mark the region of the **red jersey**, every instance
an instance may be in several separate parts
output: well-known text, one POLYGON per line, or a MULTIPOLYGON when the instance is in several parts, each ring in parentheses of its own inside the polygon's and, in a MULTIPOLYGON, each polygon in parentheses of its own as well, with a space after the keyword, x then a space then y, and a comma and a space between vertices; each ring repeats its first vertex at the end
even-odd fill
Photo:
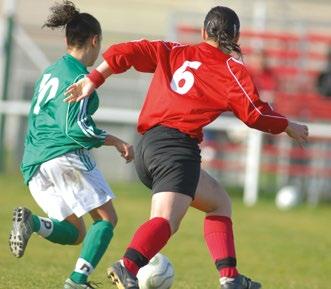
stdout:
POLYGON ((275 134, 283 132, 288 124, 287 119, 273 110, 267 103, 261 101, 256 88, 246 68, 242 63, 218 49, 204 42, 196 45, 182 45, 170 42, 141 40, 111 46, 103 55, 113 73, 121 73, 132 67, 139 71, 144 72, 154 73, 138 122, 138 131, 142 134, 156 125, 162 125, 175 128, 201 141, 202 137, 202 128, 210 123, 225 111, 231 111, 248 126, 266 132, 275 134))

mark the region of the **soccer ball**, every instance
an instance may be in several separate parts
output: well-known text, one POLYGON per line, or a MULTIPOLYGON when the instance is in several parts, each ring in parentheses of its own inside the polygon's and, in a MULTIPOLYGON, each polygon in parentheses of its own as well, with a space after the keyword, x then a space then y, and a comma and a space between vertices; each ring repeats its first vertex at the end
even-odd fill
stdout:
POLYGON ((173 283, 174 277, 174 270, 172 265, 167 257, 160 253, 158 253, 153 257, 147 265, 141 268, 138 272, 137 276, 139 283, 139 289, 169 289, 173 283))
POLYGON ((300 192, 297 187, 293 186, 285 186, 279 190, 276 196, 275 202, 278 209, 285 210, 292 208, 296 206, 300 203, 301 195, 300 197, 300 192))

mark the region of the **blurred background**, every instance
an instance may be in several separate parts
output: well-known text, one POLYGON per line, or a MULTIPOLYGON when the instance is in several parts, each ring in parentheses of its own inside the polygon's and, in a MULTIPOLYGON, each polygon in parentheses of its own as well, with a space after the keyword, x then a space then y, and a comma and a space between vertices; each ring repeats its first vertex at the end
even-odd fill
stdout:
MULTIPOLYGON (((279 191, 285 190, 288 195, 280 206, 298 202, 303 199, 312 205, 331 201, 331 19, 331 4, 329 0, 291 0, 260 0, 250 1, 240 0, 222 1, 200 0, 130 0, 126 1, 104 0, 72 0, 84 12, 92 13, 100 22, 103 29, 103 50, 113 43, 144 38, 177 41, 184 43, 196 43, 200 41, 200 30, 205 14, 215 5, 229 6, 237 12, 241 21, 241 36, 240 43, 244 53, 244 62, 251 71, 262 98, 291 119, 309 124, 311 135, 310 141, 303 150, 283 135, 276 137, 249 130, 230 114, 222 116, 205 130, 205 140, 201 145, 203 157, 203 167, 234 192, 243 193, 243 200, 248 205, 254 205, 259 197, 274 198, 279 191)), ((49 14, 49 7, 55 2, 47 0, 1 0, 0 5, 0 68, 0 171, 17 175, 22 155, 27 115, 35 81, 45 67, 65 53, 64 32, 40 28, 49 14)), ((99 91, 102 107, 95 116, 99 126, 135 144, 139 137, 135 131, 135 123, 149 83, 150 75, 131 71, 112 77, 99 91)), ((94 151, 95 157, 106 178, 112 181, 137 182, 133 165, 125 165, 115 152, 101 148, 94 151)))
MULTIPOLYGON (((230 114, 223 115, 205 130, 205 140, 201 145, 204 168, 226 186, 232 197, 234 226, 240 271, 260 281, 269 289, 316 289, 327 288, 330 281, 331 245, 330 221, 331 181, 331 0, 233 0, 229 1, 201 0, 71 0, 84 12, 90 13, 100 20, 103 30, 103 50, 113 43, 144 38, 196 43, 200 41, 200 29, 205 15, 211 7, 218 5, 228 6, 235 10, 241 19, 241 36, 240 43, 244 53, 244 61, 253 76, 262 98, 291 119, 309 124, 311 138, 303 150, 284 135, 272 136, 248 128, 230 114)), ((29 193, 19 172, 28 113, 35 80, 47 66, 65 53, 64 31, 53 31, 41 28, 48 15, 52 0, 0 0, 0 231, 0 289, 61 288, 67 275, 72 270, 80 247, 49 246, 40 238, 34 236, 23 259, 18 261, 10 255, 7 244, 12 209, 20 204, 26 206, 38 214, 44 215, 29 193)), ((102 148, 92 151, 98 164, 118 196, 115 201, 120 223, 109 249, 91 280, 104 281, 104 288, 109 288, 104 272, 110 263, 120 258, 135 229, 148 217, 149 191, 138 181, 133 164, 126 165, 114 150, 102 148)), ((99 126, 132 143, 136 143, 140 137, 136 132, 136 120, 150 80, 150 75, 132 71, 112 77, 98 90, 102 105, 94 117, 99 126)), ((219 288, 217 274, 204 246, 202 213, 190 209, 180 231, 163 252, 169 257, 175 268, 175 289, 219 288)))

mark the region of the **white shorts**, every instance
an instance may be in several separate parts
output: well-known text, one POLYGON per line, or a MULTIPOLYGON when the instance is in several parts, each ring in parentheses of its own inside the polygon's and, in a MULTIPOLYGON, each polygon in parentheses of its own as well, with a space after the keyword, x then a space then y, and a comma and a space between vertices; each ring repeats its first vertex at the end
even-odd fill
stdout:
POLYGON ((29 182, 29 188, 32 195, 36 202, 49 217, 61 221, 73 214, 79 217, 96 208, 104 204, 115 196, 107 184, 101 173, 95 166, 95 162, 88 151, 83 148, 48 161, 41 165, 29 182))

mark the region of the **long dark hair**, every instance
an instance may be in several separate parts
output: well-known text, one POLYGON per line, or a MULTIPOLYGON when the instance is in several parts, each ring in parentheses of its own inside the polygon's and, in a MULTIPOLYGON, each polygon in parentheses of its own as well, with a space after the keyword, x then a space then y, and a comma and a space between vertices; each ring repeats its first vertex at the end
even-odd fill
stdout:
POLYGON ((221 6, 216 6, 209 11, 206 16, 204 22, 204 29, 207 33, 209 39, 212 39, 218 43, 219 47, 223 52, 227 53, 236 52, 240 57, 242 54, 240 47, 236 42, 237 37, 239 37, 240 26, 240 22, 238 17, 236 13, 231 9, 227 7, 221 6))
POLYGON ((67 40, 68 46, 78 47, 79 48, 83 47, 88 39, 92 36, 98 35, 101 36, 102 32, 101 27, 99 22, 96 18, 91 15, 87 13, 80 13, 79 11, 71 1, 64 0, 63 3, 55 3, 50 9, 51 13, 46 21, 42 27, 47 27, 52 29, 61 28, 65 28, 65 32, 67 40))

